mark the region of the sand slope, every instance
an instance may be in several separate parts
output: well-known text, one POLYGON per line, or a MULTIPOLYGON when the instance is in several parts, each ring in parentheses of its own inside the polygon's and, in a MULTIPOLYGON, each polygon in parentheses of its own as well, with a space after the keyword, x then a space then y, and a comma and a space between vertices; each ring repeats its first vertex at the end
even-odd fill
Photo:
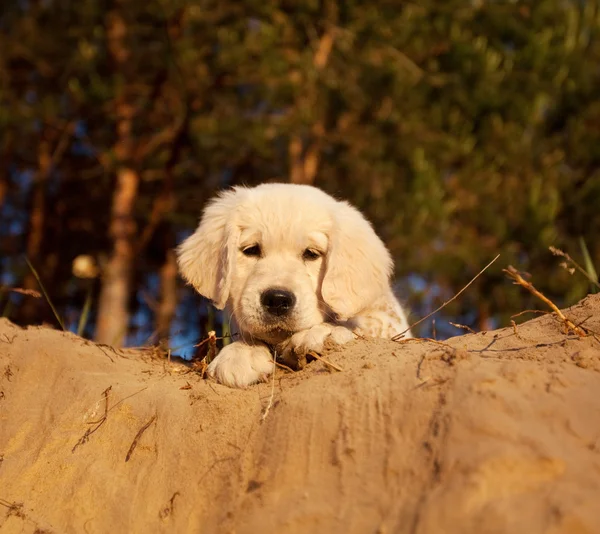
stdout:
MULTIPOLYGON (((298 374, 277 373, 272 406, 264 422, 260 419, 271 393, 271 383, 236 391, 198 378, 182 364, 135 353, 118 353, 72 335, 41 328, 22 329, 0 319, 0 532, 107 533, 189 532, 282 533, 599 533, 600 527, 600 340, 565 335, 556 319, 545 315, 520 326, 516 335, 512 328, 451 339, 446 346, 425 342, 358 341, 326 356, 345 370, 333 374, 317 361, 298 374)), ((570 319, 600 333, 600 296, 589 297, 566 312, 570 319)))

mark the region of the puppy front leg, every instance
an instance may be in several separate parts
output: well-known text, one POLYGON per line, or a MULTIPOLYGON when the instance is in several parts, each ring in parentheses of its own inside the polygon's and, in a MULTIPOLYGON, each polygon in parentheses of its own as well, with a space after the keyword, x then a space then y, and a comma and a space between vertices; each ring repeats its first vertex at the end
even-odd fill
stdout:
POLYGON ((327 323, 323 323, 314 326, 308 329, 297 332, 278 347, 278 351, 283 357, 283 361, 292 366, 302 367, 305 362, 305 357, 308 352, 322 353, 326 340, 331 340, 334 344, 341 345, 353 340, 355 336, 352 331, 343 326, 338 326, 327 323))
POLYGON ((244 388, 249 385, 263 380, 273 372, 273 358, 268 347, 262 343, 248 344, 242 341, 237 341, 224 347, 209 365, 207 371, 209 376, 221 383, 230 387, 244 388))

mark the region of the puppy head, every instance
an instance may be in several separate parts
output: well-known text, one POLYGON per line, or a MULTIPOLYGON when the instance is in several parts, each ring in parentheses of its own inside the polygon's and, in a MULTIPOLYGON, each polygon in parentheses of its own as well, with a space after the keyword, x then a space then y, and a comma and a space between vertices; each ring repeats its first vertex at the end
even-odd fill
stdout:
POLYGON ((221 195, 207 206, 197 231, 179 247, 179 266, 184 277, 203 295, 213 300, 220 310, 227 304, 243 333, 270 343, 278 343, 297 331, 319 324, 334 314, 344 319, 354 316, 386 291, 392 264, 388 252, 371 227, 359 212, 344 202, 339 202, 314 187, 286 184, 266 184, 253 188, 236 188, 221 195))

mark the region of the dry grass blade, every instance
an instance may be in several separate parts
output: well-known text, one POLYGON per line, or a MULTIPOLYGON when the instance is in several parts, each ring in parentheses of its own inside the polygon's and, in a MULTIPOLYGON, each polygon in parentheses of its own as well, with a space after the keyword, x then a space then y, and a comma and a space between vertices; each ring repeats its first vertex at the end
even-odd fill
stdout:
POLYGON ((275 351, 273 354, 273 362, 271 382, 271 391, 268 403, 261 417, 261 422, 264 422, 269 413, 272 406, 274 395, 275 374, 276 364, 277 353, 275 351))
POLYGON ((579 238, 579 242, 584 258, 585 269, 588 274, 596 283, 597 288, 600 288, 600 285, 598 285, 599 279, 598 274, 596 270, 584 238, 581 235, 579 238))
POLYGON ((297 372, 295 370, 290 367, 286 365, 279 362, 275 362, 276 366, 289 372, 293 373, 297 372))
POLYGON ((63 322, 53 304, 36 270, 31 263, 27 257, 25 259, 29 267, 37 281, 41 289, 43 294, 52 310, 53 313, 63 331, 66 331, 66 329, 63 322))
POLYGON ((146 386, 141 389, 123 398, 112 406, 108 411, 109 412, 113 410, 122 403, 130 398, 139 394, 148 389, 148 386, 146 386))
POLYGON ((330 367, 339 372, 342 372, 343 370, 342 368, 330 362, 324 358, 313 352, 312 351, 307 354, 322 362, 326 365, 330 367))
POLYGON ((82 336, 84 332, 90 313, 92 301, 92 286, 90 285, 87 293, 86 298, 78 324, 77 331, 77 336, 82 336))
POLYGON ((511 315, 511 319, 513 319, 521 316, 528 313, 545 314, 547 314, 552 313, 547 311, 541 310, 527 309, 529 310, 524 310, 515 314, 511 315))
POLYGON ((557 316, 563 321, 567 328, 583 338, 587 335, 584 330, 569 320, 554 303, 539 291, 529 282, 523 278, 517 269, 509 265, 507 269, 503 269, 509 278, 513 279, 516 284, 519 285, 541 300, 550 307, 557 316))
POLYGON ((404 331, 398 334, 392 338, 393 341, 397 341, 404 337, 404 335, 414 327, 421 323, 438 312, 453 301, 466 290, 469 286, 473 284, 475 280, 493 264, 501 256, 499 254, 490 262, 474 277, 457 293, 453 297, 446 301, 438 308, 421 319, 417 321, 410 326, 404 331))
POLYGON ((456 350, 452 346, 448 344, 438 340, 431 338, 408 338, 406 339, 401 339, 396 341, 403 344, 405 343, 416 342, 420 343, 425 342, 433 343, 447 349, 456 350))
POLYGON ((597 275, 593 269, 593 266, 586 256, 586 262, 590 270, 591 274, 582 267, 567 253, 555 247, 551 246, 550 245, 549 249, 553 255, 565 258, 565 260, 584 276, 588 279, 588 281, 599 289, 600 289, 600 284, 598 281, 597 275))

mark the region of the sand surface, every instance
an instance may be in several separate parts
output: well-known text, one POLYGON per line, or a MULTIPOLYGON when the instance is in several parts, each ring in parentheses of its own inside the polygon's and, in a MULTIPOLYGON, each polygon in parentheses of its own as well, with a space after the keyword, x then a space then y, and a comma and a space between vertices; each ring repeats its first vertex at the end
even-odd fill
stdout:
MULTIPOLYGON (((270 383, 236 391, 200 378, 183 364, 148 354, 118 352, 71 335, 44 328, 21 329, 0 319, 0 532, 17 533, 328 533, 529 533, 600 533, 600 337, 567 335, 556 318, 548 314, 513 328, 452 338, 445 345, 428 342, 357 341, 325 356, 344 370, 332 373, 322 362, 314 362, 297 374, 277 370, 270 410, 262 420, 273 389, 270 383)), ((590 296, 565 312, 572 321, 600 333, 600 296, 590 296)))

